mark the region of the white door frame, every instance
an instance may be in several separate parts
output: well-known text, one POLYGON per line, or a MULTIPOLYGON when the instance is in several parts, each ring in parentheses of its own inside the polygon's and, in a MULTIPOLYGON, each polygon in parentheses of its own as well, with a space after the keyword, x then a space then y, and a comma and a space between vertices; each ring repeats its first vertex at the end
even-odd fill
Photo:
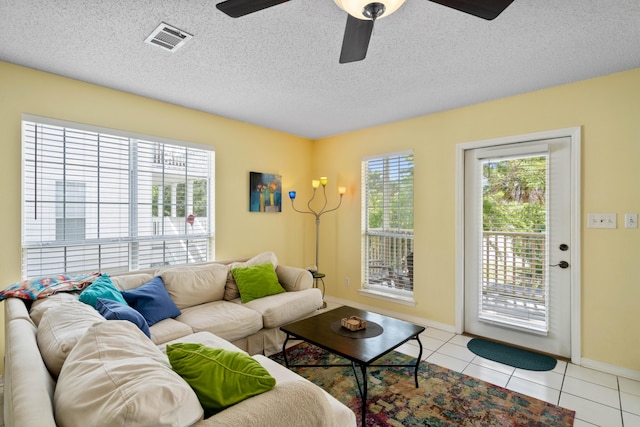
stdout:
POLYGON ((569 245, 572 249, 569 262, 572 268, 570 288, 571 288, 570 304, 571 308, 571 361, 576 364, 580 364, 581 356, 581 242, 581 127, 572 127, 560 129, 457 144, 456 149, 456 249, 456 268, 455 329, 460 335, 464 330, 464 267, 465 263, 464 236, 465 198, 464 186, 465 178, 464 155, 466 150, 523 142, 565 137, 570 138, 571 156, 571 237, 569 245))

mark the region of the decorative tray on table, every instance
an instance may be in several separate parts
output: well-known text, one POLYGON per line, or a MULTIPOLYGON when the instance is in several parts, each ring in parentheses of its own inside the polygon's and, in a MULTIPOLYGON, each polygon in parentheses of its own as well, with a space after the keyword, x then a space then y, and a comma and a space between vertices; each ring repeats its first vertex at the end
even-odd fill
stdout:
POLYGON ((341 326, 351 331, 356 331, 364 329, 367 327, 367 323, 365 319, 360 318, 356 316, 351 316, 348 318, 341 318, 341 326))

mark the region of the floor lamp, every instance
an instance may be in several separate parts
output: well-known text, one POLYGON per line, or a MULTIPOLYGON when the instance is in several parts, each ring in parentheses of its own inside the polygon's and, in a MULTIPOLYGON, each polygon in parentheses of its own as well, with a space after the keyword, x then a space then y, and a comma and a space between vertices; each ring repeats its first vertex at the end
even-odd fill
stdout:
MULTIPOLYGON (((328 201, 326 194, 326 186, 328 181, 327 177, 320 177, 320 180, 312 180, 313 194, 307 204, 308 211, 303 211, 296 208, 294 204, 296 196, 296 191, 289 191, 289 196, 294 210, 299 213, 313 215, 315 218, 316 230, 315 253, 315 271, 311 271, 315 282, 315 287, 317 287, 317 281, 321 279, 323 286, 322 296, 324 300, 325 287, 324 286, 324 279, 325 275, 319 272, 319 234, 320 218, 323 214, 337 210, 341 205, 346 189, 345 187, 339 187, 338 190, 340 199, 338 205, 334 208, 330 209, 326 209, 328 201), (318 188, 322 186, 324 201, 321 209, 317 211, 311 205, 316 196, 318 188)), ((326 307, 326 304, 323 300, 323 307, 326 307)))

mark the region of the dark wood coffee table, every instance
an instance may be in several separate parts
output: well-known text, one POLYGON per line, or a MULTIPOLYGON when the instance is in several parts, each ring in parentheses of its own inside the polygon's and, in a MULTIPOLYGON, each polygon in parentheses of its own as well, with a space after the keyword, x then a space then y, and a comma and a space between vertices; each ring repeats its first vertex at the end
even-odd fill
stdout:
POLYGON ((282 348, 286 367, 352 366, 362 401, 362 426, 366 426, 367 394, 367 367, 381 357, 410 340, 417 340, 420 350, 415 365, 375 365, 386 367, 415 367, 414 378, 418 388, 418 370, 423 348, 418 336, 426 328, 408 322, 346 306, 338 308, 279 327, 288 335, 282 348), (287 343, 290 338, 300 339, 343 357, 351 361, 351 365, 290 365, 285 351, 287 343), (368 324, 367 330, 353 333, 339 326, 341 318, 347 318, 353 315, 366 319, 368 324), (363 381, 362 387, 358 378, 356 366, 360 368, 363 381), (368 334, 377 336, 361 337, 368 334))

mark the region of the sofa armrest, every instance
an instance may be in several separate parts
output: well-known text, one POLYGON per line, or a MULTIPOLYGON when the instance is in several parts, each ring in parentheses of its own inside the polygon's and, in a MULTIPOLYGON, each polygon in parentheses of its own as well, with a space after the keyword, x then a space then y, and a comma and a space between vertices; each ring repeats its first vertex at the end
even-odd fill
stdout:
POLYGON ((54 413, 53 400, 55 384, 45 365, 38 349, 36 334, 37 330, 31 321, 20 318, 12 319, 5 327, 6 352, 5 359, 4 400, 4 425, 8 427, 56 427, 54 413))
POLYGON ((302 268, 278 265, 276 269, 276 273, 279 281, 286 291, 298 291, 313 288, 313 279, 310 272, 302 268))

